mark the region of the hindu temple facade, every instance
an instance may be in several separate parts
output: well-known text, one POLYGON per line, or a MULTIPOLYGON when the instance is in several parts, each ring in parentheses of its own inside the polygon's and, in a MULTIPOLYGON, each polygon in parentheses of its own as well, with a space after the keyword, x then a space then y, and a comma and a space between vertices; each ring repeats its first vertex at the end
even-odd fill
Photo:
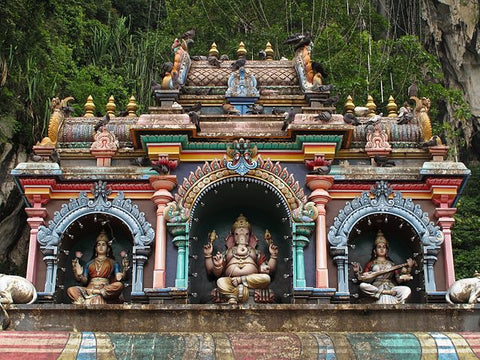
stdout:
MULTIPOLYGON (((416 103, 410 121, 401 121, 395 101, 391 96, 387 109, 378 109, 370 96, 360 116, 354 117, 355 104, 366 100, 348 98, 342 115, 334 112, 332 87, 319 81, 313 69, 308 46, 297 49, 293 60, 273 60, 271 46, 267 44, 265 60, 248 60, 237 69, 228 61, 193 60, 183 47, 176 49, 173 67, 163 80, 162 86, 153 90, 156 105, 138 116, 134 97, 127 106, 128 114, 119 118, 113 98, 107 103, 108 124, 93 115, 94 98, 85 103, 85 116, 77 118, 65 116, 64 110, 71 98, 56 101, 47 136, 34 147, 35 158, 19 165, 12 172, 27 204, 28 223, 31 228, 27 278, 35 284, 41 301, 48 303, 71 303, 65 291, 76 283, 71 269, 72 260, 91 257, 98 233, 107 232, 115 257, 127 257, 130 263, 121 302, 206 304, 223 301, 216 291, 217 277, 207 272, 205 246, 210 243, 214 253, 228 251, 227 239, 238 216, 244 215, 256 240, 254 248, 268 259, 272 255, 264 232, 268 230, 276 250, 276 263, 267 288, 251 289, 247 302, 284 304, 359 303, 369 300, 362 292, 352 269, 352 262, 367 264, 379 230, 385 235, 391 261, 399 265, 409 258, 416 260, 408 286, 412 292, 407 302, 417 303, 443 302, 446 289, 455 281, 451 236, 456 204, 470 172, 463 164, 446 160, 447 148, 433 137, 428 115, 429 99, 412 97, 416 103)), ((209 56, 218 58, 218 51, 214 45, 209 56)), ((243 43, 238 52, 240 59, 246 52, 243 43)))

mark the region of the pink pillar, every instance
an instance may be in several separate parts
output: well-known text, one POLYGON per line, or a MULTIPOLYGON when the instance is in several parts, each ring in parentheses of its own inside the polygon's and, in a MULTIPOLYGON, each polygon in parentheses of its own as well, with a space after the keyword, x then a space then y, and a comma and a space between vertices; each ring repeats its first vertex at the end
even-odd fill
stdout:
POLYGON ((328 252, 326 228, 326 212, 325 205, 329 202, 331 198, 327 190, 333 185, 334 179, 332 176, 313 175, 307 175, 306 184, 312 192, 308 198, 316 204, 318 211, 318 217, 316 221, 316 288, 328 288, 328 268, 327 266, 328 252))
POLYGON ((38 232, 38 227, 44 224, 44 220, 47 215, 47 209, 42 207, 41 208, 41 203, 34 202, 34 207, 25 209, 28 216, 27 221, 31 229, 30 234, 28 255, 27 266, 26 278, 35 285, 36 277, 36 272, 37 264, 36 260, 38 248, 37 236, 38 232))
POLYGON ((177 185, 176 175, 159 175, 150 177, 150 183, 156 191, 151 198, 153 202, 157 205, 157 209, 156 213, 157 217, 156 229, 154 265, 153 284, 153 288, 165 288, 166 255, 166 241, 167 237, 166 230, 166 226, 164 212, 166 205, 174 199, 173 195, 169 192, 177 185))
POLYGON ((437 223, 441 228, 444 235, 444 243, 443 243, 445 262, 446 286, 446 290, 452 285, 455 280, 455 275, 453 253, 452 247, 451 228, 455 221, 453 216, 456 212, 457 208, 441 207, 435 210, 434 215, 437 219, 437 223))

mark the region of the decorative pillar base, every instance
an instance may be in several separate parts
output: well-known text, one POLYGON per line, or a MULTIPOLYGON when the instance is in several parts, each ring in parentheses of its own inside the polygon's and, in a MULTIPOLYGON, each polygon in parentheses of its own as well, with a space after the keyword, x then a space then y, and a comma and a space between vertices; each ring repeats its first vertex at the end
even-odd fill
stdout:
POLYGON ((444 160, 448 152, 449 147, 444 145, 439 145, 435 146, 432 146, 427 149, 432 157, 432 161, 435 162, 440 162, 444 160))

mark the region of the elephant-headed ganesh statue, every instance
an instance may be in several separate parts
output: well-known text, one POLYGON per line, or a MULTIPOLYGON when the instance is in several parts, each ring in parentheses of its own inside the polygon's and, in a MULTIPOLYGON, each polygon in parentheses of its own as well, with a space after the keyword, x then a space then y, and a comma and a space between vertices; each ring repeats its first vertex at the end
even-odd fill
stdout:
POLYGON ((243 303, 249 300, 249 289, 267 289, 271 281, 270 275, 274 272, 277 264, 278 248, 273 242, 270 233, 266 229, 265 236, 265 240, 269 246, 269 259, 257 249, 257 238, 252 233, 252 228, 246 217, 241 214, 234 223, 230 232, 225 241, 226 249, 223 253, 218 252, 213 256, 213 242, 216 237, 215 230, 211 232, 209 241, 204 247, 205 267, 208 274, 217 278, 217 293, 222 301, 225 301, 231 304, 243 303))

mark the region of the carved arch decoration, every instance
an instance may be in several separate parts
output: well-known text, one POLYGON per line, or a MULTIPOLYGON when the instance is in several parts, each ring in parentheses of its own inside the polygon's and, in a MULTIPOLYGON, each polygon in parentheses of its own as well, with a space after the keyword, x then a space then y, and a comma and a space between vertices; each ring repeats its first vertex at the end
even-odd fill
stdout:
MULTIPOLYGON (((245 176, 258 179, 269 184, 281 194, 290 210, 296 209, 300 203, 305 203, 307 199, 300 184, 295 179, 293 175, 288 172, 287 168, 283 168, 278 162, 274 163, 269 159, 265 160, 259 155, 257 159, 257 168, 249 171, 245 176)), ((216 182, 231 177, 239 176, 236 172, 228 169, 226 156, 220 161, 216 159, 209 163, 207 162, 201 167, 197 167, 197 169, 189 175, 178 189, 175 199, 177 203, 181 203, 183 207, 190 210, 193 208, 195 201, 204 188, 216 182)))
POLYGON ((444 235, 440 228, 430 221, 428 213, 424 212, 418 204, 414 204, 412 200, 403 198, 401 192, 395 191, 384 181, 379 181, 369 192, 365 191, 358 197, 347 203, 335 219, 328 233, 328 240, 330 244, 330 251, 338 270, 338 292, 348 294, 348 238, 350 233, 359 221, 372 214, 389 214, 400 218, 410 224, 420 238, 423 250, 424 260, 425 289, 427 294, 436 291, 435 279, 433 267, 437 259, 437 255, 444 240, 444 235), (393 193, 393 197, 389 196, 393 193))
POLYGON ((53 219, 49 221, 48 227, 40 226, 38 232, 37 238, 47 266, 45 288, 45 294, 54 294, 56 287, 57 259, 62 235, 72 223, 87 215, 98 213, 106 214, 121 220, 131 232, 133 239, 132 255, 133 259, 132 278, 132 294, 143 292, 143 267, 150 251, 150 246, 154 239, 155 233, 150 223, 146 221, 144 213, 129 199, 125 199, 124 193, 120 190, 117 196, 111 201, 107 198, 112 193, 106 182, 98 181, 90 191, 94 194, 94 199, 89 199, 86 192, 80 192, 78 198, 70 200, 68 204, 63 204, 60 210, 54 213, 53 219))
POLYGON ((192 226, 193 215, 203 196, 217 187, 227 183, 241 182, 258 184, 273 192, 278 197, 290 224, 293 224, 293 232, 294 286, 304 286, 305 272, 303 254, 303 249, 309 242, 308 237, 314 229, 314 223, 316 216, 308 220, 301 220, 294 214, 299 210, 305 211, 304 206, 307 202, 307 198, 301 186, 289 172, 278 163, 274 163, 269 159, 265 160, 258 156, 256 168, 250 170, 244 175, 240 175, 227 167, 228 162, 226 156, 220 161, 216 159, 203 165, 191 173, 178 188, 174 203, 170 204, 165 210, 166 218, 168 222, 167 226, 174 237, 173 241, 179 249, 177 256, 177 277, 175 281, 176 287, 188 287, 188 246, 189 232, 192 226))

